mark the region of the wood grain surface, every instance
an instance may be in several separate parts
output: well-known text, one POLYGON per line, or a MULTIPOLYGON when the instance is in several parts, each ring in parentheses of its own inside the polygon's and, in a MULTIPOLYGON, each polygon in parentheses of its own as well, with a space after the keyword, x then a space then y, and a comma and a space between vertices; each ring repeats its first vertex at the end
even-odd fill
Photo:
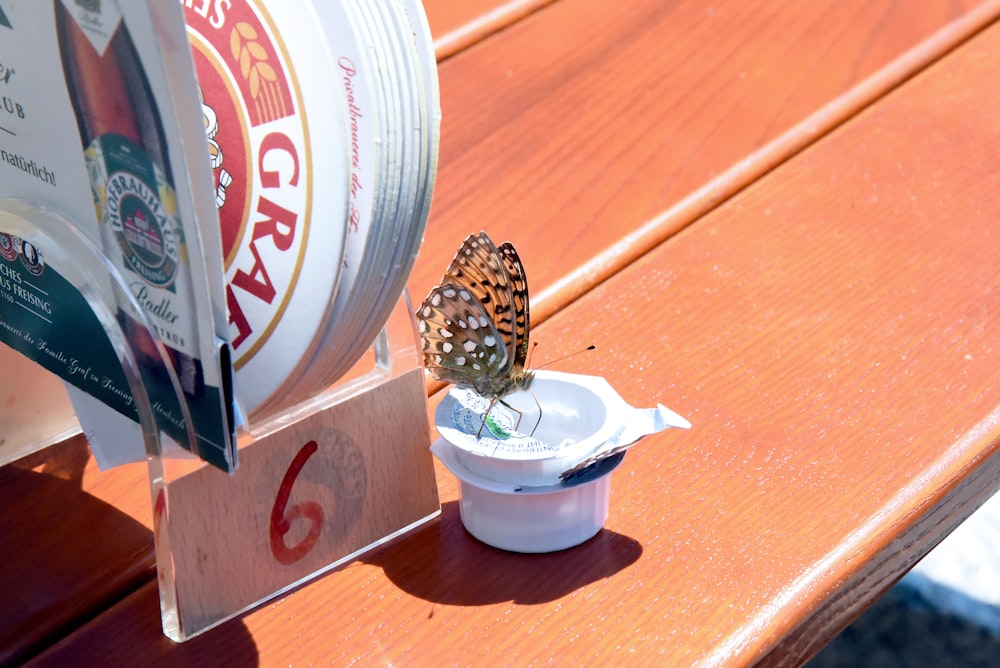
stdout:
POLYGON ((994 28, 602 285, 539 329, 538 338, 557 340, 561 351, 597 341, 596 364, 633 402, 661 400, 695 423, 690 433, 668 433, 630 456, 616 489, 628 484, 607 527, 635 537, 643 544, 642 572, 622 579, 653 589, 630 604, 632 616, 620 615, 615 642, 634 652, 669 651, 668 666, 695 662, 796 664, 834 635, 877 592, 887 587, 1000 485, 1000 347, 996 336, 1000 323, 1000 251, 995 220, 1000 210, 1000 182, 992 166, 997 156, 996 90, 985 84, 997 66, 1000 30, 994 28), (669 627, 671 639, 656 634, 669 627))
POLYGON ((996 31, 962 44, 999 14, 997 2, 889 2, 740 3, 654 2, 464 3, 428 0, 428 11, 437 39, 489 15, 501 21, 459 44, 440 68, 444 119, 438 186, 426 241, 409 287, 417 300, 436 282, 461 239, 476 228, 516 243, 528 266, 536 307, 538 363, 597 342, 599 350, 559 364, 559 370, 604 374, 635 405, 667 404, 695 422, 691 433, 670 432, 645 441, 614 476, 610 523, 593 541, 564 553, 529 557, 498 552, 473 541, 460 526, 454 478, 437 465, 443 519, 250 614, 179 647, 162 637, 152 570, 151 516, 145 465, 129 465, 103 474, 77 456, 71 494, 57 472, 66 456, 58 449, 3 472, 20 482, 0 485, 0 536, 4 579, 38 610, 6 606, 0 616, 0 660, 29 655, 94 616, 36 663, 273 665, 277 663, 528 663, 553 659, 631 663, 797 662, 809 655, 973 508, 996 484, 997 365, 996 240, 987 221, 997 213, 995 167, 996 31), (25 539, 35 528, 29 517, 70 527, 50 534, 64 549, 25 539), (754 186, 702 220, 698 217, 752 182, 754 186), (912 82, 906 80, 958 46, 958 50, 912 82), (833 130, 826 138, 772 173, 767 172, 833 130))
POLYGON ((158 635, 155 590, 148 586, 43 654, 35 665, 60 665, 67 660, 109 664, 139 658, 152 665, 331 663, 427 665, 569 662, 637 665, 796 664, 805 659, 996 489, 1000 475, 1000 347, 996 340, 1000 262, 995 221, 1000 211, 998 92, 989 83, 1000 65, 1000 27, 994 27, 968 43, 556 314, 534 332, 541 343, 561 353, 596 341, 597 351, 564 362, 563 370, 603 374, 635 406, 663 402, 692 420, 693 430, 652 436, 629 455, 613 479, 611 515, 604 531, 579 548, 548 555, 513 555, 482 546, 460 528, 454 480, 438 467, 443 518, 274 603, 179 647, 158 635))
POLYGON ((890 0, 871 2, 721 2, 709 7, 696 0, 666 3, 656 0, 617 2, 565 0, 549 6, 441 66, 442 135, 438 181, 425 242, 408 286, 418 300, 439 280, 447 261, 470 230, 486 229, 498 241, 513 240, 529 268, 535 319, 539 322, 646 251, 942 54, 999 14, 997 2, 920 2, 919 9, 890 0))

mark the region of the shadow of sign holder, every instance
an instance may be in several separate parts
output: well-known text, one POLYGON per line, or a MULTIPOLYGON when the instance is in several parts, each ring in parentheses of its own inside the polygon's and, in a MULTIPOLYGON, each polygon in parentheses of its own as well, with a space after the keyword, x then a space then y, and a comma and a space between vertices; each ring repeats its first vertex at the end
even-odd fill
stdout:
POLYGON ((128 383, 148 461, 163 633, 176 642, 187 640, 305 582, 439 515, 440 508, 429 444, 426 397, 416 332, 408 297, 405 292, 366 357, 370 365, 301 404, 241 428, 237 434, 240 466, 232 476, 202 462, 160 431, 150 400, 150 370, 168 377, 182 412, 186 412, 183 394, 164 347, 120 275, 101 250, 59 213, 24 200, 0 199, 0 230, 33 244, 85 300, 102 327, 128 383), (121 324, 126 319, 139 324, 153 341, 158 360, 137 349, 121 324))

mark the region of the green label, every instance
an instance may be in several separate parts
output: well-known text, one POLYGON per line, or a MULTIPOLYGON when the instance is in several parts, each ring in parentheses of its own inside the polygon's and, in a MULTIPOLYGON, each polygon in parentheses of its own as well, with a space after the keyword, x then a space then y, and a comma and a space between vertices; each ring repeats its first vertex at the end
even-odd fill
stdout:
POLYGON ((97 139, 84 151, 96 204, 110 230, 121 253, 123 266, 139 276, 150 286, 175 291, 175 282, 183 251, 183 233, 177 216, 175 195, 172 186, 141 148, 123 136, 108 133, 97 139))
MULTIPOLYGON (((81 293, 53 267, 46 264, 42 253, 31 244, 0 231, 0 341, 134 421, 138 421, 138 414, 128 382, 117 355, 101 323, 81 293)), ((170 379, 159 358, 143 352, 140 338, 148 338, 144 328, 119 310, 116 319, 131 341, 158 427, 183 446, 188 446, 186 424, 170 379)), ((224 470, 231 470, 222 445, 226 432, 232 429, 226 422, 220 388, 202 384, 198 396, 185 398, 198 436, 195 451, 202 459, 224 470)))
POLYGON ((119 412, 135 419, 136 413, 130 388, 119 363, 118 358, 102 326, 81 294, 53 268, 45 265, 40 253, 29 243, 0 232, 0 340, 84 391, 93 395, 119 412))

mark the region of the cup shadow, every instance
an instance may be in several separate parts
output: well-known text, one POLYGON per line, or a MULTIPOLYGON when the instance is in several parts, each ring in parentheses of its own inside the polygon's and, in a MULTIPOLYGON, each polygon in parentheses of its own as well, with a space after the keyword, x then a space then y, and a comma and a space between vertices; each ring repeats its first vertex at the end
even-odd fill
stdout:
POLYGON ((483 544, 468 533, 462 525, 457 500, 444 503, 440 519, 361 559, 366 563, 378 566, 395 585, 412 595, 434 603, 467 606, 486 605, 509 601, 524 605, 547 603, 561 598, 586 585, 606 578, 629 567, 639 559, 643 551, 641 544, 630 537, 605 529, 583 544, 562 551, 542 554, 523 554, 503 551, 483 544), (418 541, 421 545, 419 550, 411 549, 418 541))

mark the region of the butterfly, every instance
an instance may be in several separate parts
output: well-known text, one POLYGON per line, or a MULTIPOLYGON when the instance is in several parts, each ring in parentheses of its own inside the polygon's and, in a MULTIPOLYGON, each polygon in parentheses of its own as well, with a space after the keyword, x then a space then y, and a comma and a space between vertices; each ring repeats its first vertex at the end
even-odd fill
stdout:
POLYGON ((416 312, 423 348, 424 365, 436 379, 472 389, 493 402, 516 389, 527 389, 534 374, 525 370, 530 324, 527 280, 521 259, 511 243, 506 242, 497 247, 484 231, 466 238, 447 270, 440 284, 432 289, 416 312))

